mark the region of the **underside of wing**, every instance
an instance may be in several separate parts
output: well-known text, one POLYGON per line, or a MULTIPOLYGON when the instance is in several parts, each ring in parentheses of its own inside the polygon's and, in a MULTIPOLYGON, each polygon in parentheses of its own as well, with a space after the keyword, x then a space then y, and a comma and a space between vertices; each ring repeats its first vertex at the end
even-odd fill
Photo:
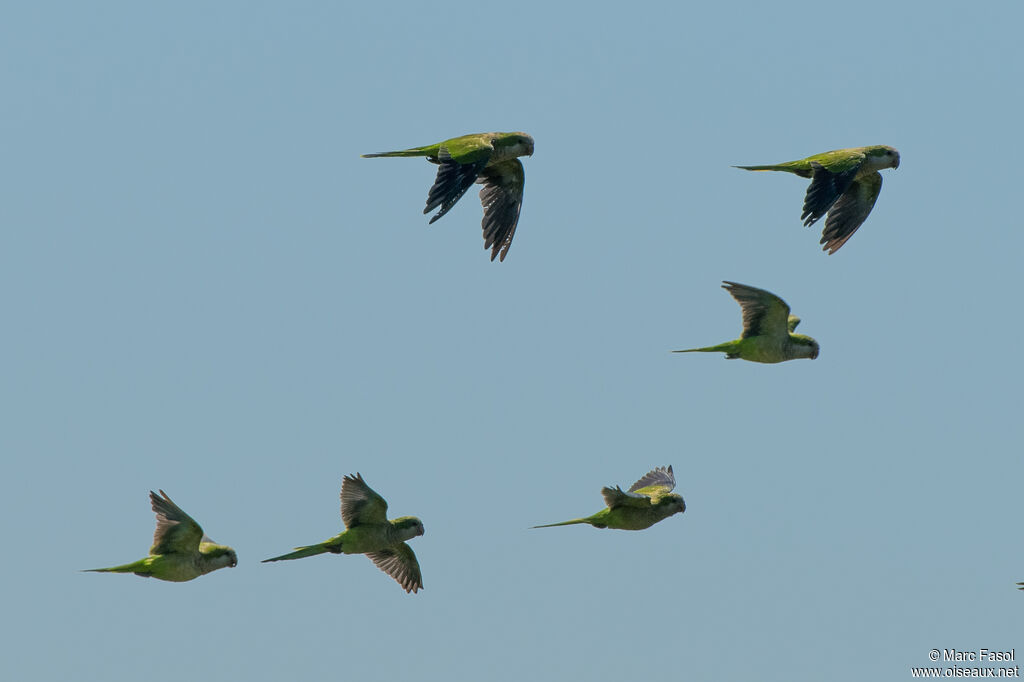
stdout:
POLYGON ((346 528, 361 524, 378 524, 386 522, 387 504, 385 500, 368 486, 358 472, 355 476, 349 475, 344 477, 340 495, 341 503, 341 516, 346 528))
POLYGON ((414 553, 407 543, 403 542, 396 547, 366 554, 373 561, 375 565, 398 582, 406 592, 416 592, 423 587, 422 579, 419 565, 414 553))
POLYGON ((488 156, 473 163, 461 163, 452 159, 443 147, 437 162, 439 166, 435 181, 428 194, 427 202, 423 212, 425 214, 438 207, 441 209, 429 221, 430 225, 446 214, 458 201, 474 183, 486 165, 488 156))
POLYGON ((820 243, 824 245, 823 249, 832 254, 842 246, 864 222, 872 210, 882 187, 882 176, 877 171, 854 181, 833 206, 829 212, 820 243))
POLYGON ((628 492, 648 496, 654 499, 670 492, 674 489, 675 485, 674 473, 671 466, 666 467, 658 467, 646 474, 638 480, 630 487, 628 492))
POLYGON ((725 281, 723 286, 741 306, 743 319, 743 328, 742 339, 754 336, 788 336, 788 328, 789 306, 779 297, 765 290, 733 282, 725 281))
POLYGON ((482 226, 485 249, 490 248, 492 261, 497 257, 503 262, 512 241, 521 209, 525 176, 522 164, 518 159, 512 159, 484 169, 477 181, 485 186, 479 193, 484 212, 482 226))
POLYGON ((812 162, 812 179, 806 194, 801 217, 805 226, 809 226, 825 215, 832 206, 847 189, 853 181, 860 166, 838 173, 833 172, 816 162, 812 162))

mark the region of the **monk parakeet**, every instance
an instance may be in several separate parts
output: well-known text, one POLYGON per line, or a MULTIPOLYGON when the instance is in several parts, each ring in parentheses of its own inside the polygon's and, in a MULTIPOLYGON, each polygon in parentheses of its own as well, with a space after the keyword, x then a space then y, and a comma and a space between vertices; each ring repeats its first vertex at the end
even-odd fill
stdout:
POLYGON ((678 352, 725 352, 728 359, 739 358, 760 363, 776 363, 799 358, 815 359, 819 352, 819 344, 812 338, 805 335, 793 333, 801 319, 789 314, 790 308, 781 298, 767 291, 725 280, 723 286, 742 307, 743 329, 741 338, 713 346, 673 351, 678 352))
POLYGON ((680 495, 671 493, 675 486, 675 481, 672 466, 657 468, 649 472, 631 486, 628 491, 622 491, 620 487, 603 487, 602 492, 607 507, 590 516, 557 523, 535 526, 533 528, 540 528, 578 524, 589 524, 597 528, 606 528, 630 530, 640 530, 645 529, 670 516, 685 511, 685 502, 680 495))
POLYGON ((897 150, 884 144, 831 151, 811 156, 801 160, 772 165, 740 166, 736 168, 757 171, 786 171, 811 180, 805 198, 801 218, 806 226, 810 226, 827 213, 828 215, 820 242, 829 254, 834 253, 846 242, 868 217, 880 192, 883 180, 878 170, 899 167, 900 156, 897 150))
POLYGON ((420 568, 413 551, 405 541, 424 534, 424 526, 418 518, 410 516, 390 520, 386 518, 387 502, 367 485, 361 474, 344 476, 341 491, 341 516, 347 530, 321 543, 297 548, 294 552, 262 561, 269 562, 302 558, 328 552, 338 554, 365 554, 383 571, 392 577, 408 592, 415 592, 423 588, 420 568))
POLYGON ((447 213, 475 181, 483 185, 480 196, 484 211, 482 224, 485 249, 491 248, 491 261, 496 257, 503 261, 513 239, 522 203, 524 180, 523 166, 517 157, 533 155, 534 138, 522 132, 505 133, 495 132, 460 136, 436 144, 399 151, 365 154, 363 158, 386 157, 426 157, 428 161, 439 165, 435 181, 429 192, 424 214, 440 206, 440 209, 430 220, 430 225, 447 213))
POLYGON ((205 535, 200 525, 172 501, 164 491, 160 489, 160 497, 150 490, 150 498, 157 520, 153 544, 147 557, 132 563, 108 568, 88 569, 89 572, 133 573, 143 577, 151 577, 174 582, 184 582, 224 567, 234 567, 238 564, 236 552, 230 547, 216 544, 213 540, 205 535))

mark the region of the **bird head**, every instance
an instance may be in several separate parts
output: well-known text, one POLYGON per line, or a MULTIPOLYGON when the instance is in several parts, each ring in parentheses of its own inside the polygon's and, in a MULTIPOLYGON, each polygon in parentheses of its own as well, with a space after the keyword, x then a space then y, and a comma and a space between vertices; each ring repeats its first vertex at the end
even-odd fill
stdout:
POLYGON ((819 352, 819 345, 816 340, 806 335, 791 333, 790 338, 794 345, 795 355, 796 358, 800 358, 817 359, 819 352))
POLYGON ((659 505, 669 516, 677 513, 681 513, 685 511, 686 507, 685 503, 681 495, 673 493, 663 496, 659 501, 659 505))
POLYGON ((215 544, 211 542, 202 542, 199 549, 201 554, 206 557, 206 563, 213 568, 209 570, 214 570, 225 567, 235 568, 238 562, 236 553, 234 549, 230 547, 215 544))
POLYGON ((410 516, 398 518, 391 522, 394 527, 404 539, 410 539, 414 537, 425 535, 425 530, 422 522, 418 518, 410 516))
POLYGON ((505 151, 509 157, 532 156, 534 149, 534 139, 529 135, 524 133, 518 132, 509 134, 506 137, 496 140, 494 144, 498 147, 506 147, 505 151))
POLYGON ((897 150, 889 146, 883 145, 870 148, 867 154, 868 159, 876 169, 891 168, 898 168, 900 163, 900 156, 897 150))

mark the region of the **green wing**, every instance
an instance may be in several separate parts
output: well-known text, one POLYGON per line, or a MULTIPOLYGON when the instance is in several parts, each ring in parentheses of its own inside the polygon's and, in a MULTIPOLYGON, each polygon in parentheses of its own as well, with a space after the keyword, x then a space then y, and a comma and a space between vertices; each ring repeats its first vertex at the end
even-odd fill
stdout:
POLYGON ((723 286, 742 307, 743 329, 742 338, 757 336, 788 337, 789 306, 779 297, 765 290, 724 280, 723 286))
POLYGON ((493 151, 493 133, 483 133, 466 135, 446 140, 440 144, 440 154, 448 157, 453 161, 460 164, 476 164, 482 161, 486 163, 493 151))
POLYGON ((794 173, 802 177, 812 177, 813 166, 818 165, 832 173, 840 174, 860 167, 866 156, 863 148, 849 148, 821 153, 798 160, 776 164, 745 166, 737 166, 737 168, 754 171, 784 171, 794 173))
POLYGON ((525 177, 523 166, 518 159, 513 159, 485 168, 476 181, 484 185, 479 195, 484 211, 482 225, 485 249, 490 248, 492 261, 499 256, 499 262, 504 260, 513 238, 519 217, 522 202, 525 177))
POLYGON ((841 247, 863 223, 871 212, 880 192, 883 177, 876 171, 860 178, 851 183, 830 209, 820 243, 824 245, 823 250, 833 253, 841 247))
POLYGON ((838 174, 858 169, 864 161, 866 157, 861 148, 849 148, 826 152, 808 157, 804 161, 812 165, 818 164, 830 172, 838 174))
POLYGON ((406 591, 414 593, 423 587, 420 568, 414 552, 407 543, 403 542, 394 547, 374 552, 368 552, 367 555, 377 567, 396 580, 406 591))
POLYGON ((199 524, 174 503, 164 491, 160 490, 160 497, 150 490, 150 496, 153 510, 158 518, 152 546, 150 550, 150 555, 157 555, 177 553, 192 554, 198 551, 199 545, 204 536, 203 531, 199 524))
POLYGON ((435 208, 440 207, 439 211, 430 219, 430 225, 448 212, 474 183, 489 161, 493 152, 493 132, 467 135, 450 139, 439 144, 436 155, 427 156, 429 160, 439 165, 435 181, 428 193, 428 197, 423 213, 427 214, 435 208))
POLYGON ((613 509, 621 507, 626 507, 649 508, 651 505, 651 498, 646 495, 623 491, 618 485, 615 488, 607 487, 602 488, 602 495, 608 508, 613 509))
POLYGON ((385 500, 368 486, 358 472, 355 476, 349 475, 344 476, 340 497, 341 501, 341 515, 346 528, 364 524, 380 524, 386 522, 387 504, 385 500))
POLYGON ((648 496, 655 502, 662 496, 672 491, 675 486, 674 474, 671 465, 667 467, 659 467, 649 472, 637 481, 629 488, 628 492, 648 496))

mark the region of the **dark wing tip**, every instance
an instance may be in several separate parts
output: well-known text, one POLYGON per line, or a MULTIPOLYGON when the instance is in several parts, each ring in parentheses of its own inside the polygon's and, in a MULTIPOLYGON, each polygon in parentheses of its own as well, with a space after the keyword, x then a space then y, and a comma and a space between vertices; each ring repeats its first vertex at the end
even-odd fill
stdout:
POLYGON ((484 184, 479 194, 484 213, 481 225, 483 233, 485 250, 490 249, 492 262, 497 258, 502 263, 512 242, 518 222, 522 204, 524 177, 523 167, 519 159, 512 159, 483 170, 477 182, 484 184))
POLYGON ((439 212, 429 221, 432 223, 447 213, 461 198, 474 183, 486 164, 486 159, 473 163, 461 164, 452 160, 446 155, 442 153, 434 184, 429 190, 426 205, 423 212, 425 214, 440 206, 439 212))

